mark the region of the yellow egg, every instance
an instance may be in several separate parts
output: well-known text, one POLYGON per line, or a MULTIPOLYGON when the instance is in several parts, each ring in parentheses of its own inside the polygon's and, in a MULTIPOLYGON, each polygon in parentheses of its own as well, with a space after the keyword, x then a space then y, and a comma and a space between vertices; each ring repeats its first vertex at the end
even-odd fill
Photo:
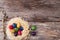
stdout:
POLYGON ((14 33, 15 31, 16 30, 12 29, 11 32, 14 33))
POLYGON ((17 26, 17 28, 20 28, 21 25, 18 21, 17 26))

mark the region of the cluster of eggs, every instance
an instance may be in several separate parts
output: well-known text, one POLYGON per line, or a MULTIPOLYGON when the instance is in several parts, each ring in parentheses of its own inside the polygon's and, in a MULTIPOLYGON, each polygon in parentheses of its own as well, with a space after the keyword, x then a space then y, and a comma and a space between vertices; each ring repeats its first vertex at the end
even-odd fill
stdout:
MULTIPOLYGON (((14 36, 22 35, 22 32, 24 29, 19 22, 17 25, 16 23, 11 24, 13 25, 9 25, 9 28, 12 34, 13 32, 14 36)), ((35 30, 37 29, 35 25, 33 25, 32 24, 30 33, 33 37, 34 36, 36 35, 36 31, 35 30)))
POLYGON ((32 25, 31 28, 30 34, 33 36, 37 35, 36 34, 36 29, 37 29, 36 25, 32 25))
POLYGON ((16 24, 16 23, 11 24, 13 25, 9 25, 9 28, 12 34, 13 32, 14 36, 22 35, 22 31, 24 30, 20 23, 16 24))

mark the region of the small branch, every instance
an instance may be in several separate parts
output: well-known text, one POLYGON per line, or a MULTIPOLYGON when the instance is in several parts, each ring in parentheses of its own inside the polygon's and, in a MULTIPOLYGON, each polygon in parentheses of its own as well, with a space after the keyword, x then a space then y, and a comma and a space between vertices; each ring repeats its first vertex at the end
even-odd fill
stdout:
POLYGON ((4 10, 2 11, 4 16, 2 21, 3 23, 3 28, 4 36, 4 40, 6 40, 6 30, 5 21, 6 21, 8 17, 6 16, 6 12, 4 10))

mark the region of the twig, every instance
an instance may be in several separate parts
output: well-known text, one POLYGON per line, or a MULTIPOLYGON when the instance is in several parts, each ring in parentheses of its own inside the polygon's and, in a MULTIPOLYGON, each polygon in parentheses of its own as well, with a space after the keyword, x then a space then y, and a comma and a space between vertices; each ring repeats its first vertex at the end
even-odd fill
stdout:
POLYGON ((5 27, 5 22, 7 19, 6 12, 4 10, 2 11, 4 16, 2 22, 3 20, 3 28, 4 36, 4 40, 6 40, 6 27, 5 29, 6 25, 5 27))

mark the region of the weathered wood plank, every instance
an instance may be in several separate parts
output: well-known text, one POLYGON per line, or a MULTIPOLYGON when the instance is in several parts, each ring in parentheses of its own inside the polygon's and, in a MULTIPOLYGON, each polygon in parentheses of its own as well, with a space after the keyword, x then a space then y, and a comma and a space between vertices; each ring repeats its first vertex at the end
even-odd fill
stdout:
POLYGON ((60 24, 56 22, 51 22, 43 23, 39 23, 35 22, 37 23, 32 23, 30 24, 37 25, 37 35, 35 37, 31 36, 30 39, 31 40, 60 40, 60 35, 59 37, 60 33, 59 35, 60 27, 57 25, 60 25, 60 24), (59 29, 58 30, 58 28, 59 28, 59 29))
MULTIPOLYGON (((0 0, 0 7, 4 8, 5 11, 6 11, 8 18, 9 21, 11 18, 13 18, 13 17, 22 17, 25 20, 29 21, 29 25, 33 24, 33 25, 37 25, 37 30, 36 31, 37 31, 37 36, 33 37, 31 35, 30 40, 60 40, 60 27, 59 26, 60 26, 60 0, 54 0, 52 1, 52 0, 0 0), (40 22, 45 22, 45 23, 40 23, 40 22), (37 38, 36 38, 37 37, 37 38)), ((3 26, 0 27, 0 40, 3 40, 4 37, 3 28, 2 28, 3 26)), ((0 12, 0 17, 2 17, 0 12)), ((2 10, 2 9, 1 10, 2 10)), ((1 23, 1 22, 0 22, 1 23)), ((1 25, 1 24, 0 24, 1 25)))
MULTIPOLYGON (((60 40, 60 29, 59 25, 60 27, 60 22, 48 22, 44 23, 36 22, 29 22, 29 25, 36 25, 37 27, 37 31, 36 29, 37 35, 35 36, 30 36, 30 40, 60 40)), ((2 38, 4 38, 2 35, 5 35, 1 33, 3 32, 0 31, 1 34, 0 33, 0 37, 3 37, 0 39, 2 40, 2 38)))
POLYGON ((52 0, 54 1, 50 0, 44 0, 46 1, 42 0, 12 0, 14 1, 10 0, 6 0, 2 2, 1 5, 3 5, 4 9, 7 11, 7 15, 10 16, 14 16, 15 15, 23 17, 29 21, 39 21, 37 22, 44 21, 58 21, 59 23, 60 19, 60 1, 58 0, 52 0), (11 15, 12 14, 14 15, 11 15), (37 17, 37 15, 38 15, 38 16, 37 17))

